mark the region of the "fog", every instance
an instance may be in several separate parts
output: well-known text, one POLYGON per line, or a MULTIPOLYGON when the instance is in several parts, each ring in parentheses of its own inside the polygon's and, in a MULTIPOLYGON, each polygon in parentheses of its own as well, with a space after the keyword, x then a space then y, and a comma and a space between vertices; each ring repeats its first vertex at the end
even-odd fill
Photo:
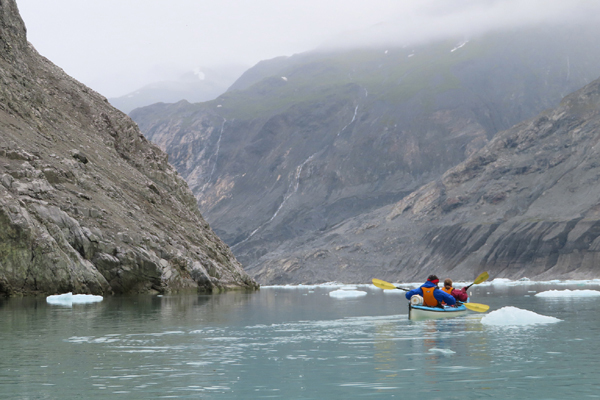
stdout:
POLYGON ((595 0, 388 0, 252 0, 172 0, 168 1, 148 0, 16 0, 28 30, 28 39, 38 51, 77 79, 108 97, 121 96, 152 82, 171 79, 200 67, 218 68, 227 65, 250 67, 260 60, 307 51, 317 48, 344 48, 360 46, 405 45, 451 36, 466 38, 491 30, 547 22, 577 21, 583 19, 598 18, 600 8, 595 0))

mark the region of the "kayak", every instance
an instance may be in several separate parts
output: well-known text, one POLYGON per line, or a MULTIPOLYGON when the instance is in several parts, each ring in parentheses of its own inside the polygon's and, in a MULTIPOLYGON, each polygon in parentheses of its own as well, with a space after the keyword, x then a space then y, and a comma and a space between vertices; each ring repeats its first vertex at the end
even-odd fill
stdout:
POLYGON ((466 315, 468 311, 467 307, 463 304, 459 306, 455 307, 448 306, 438 307, 430 307, 422 305, 414 305, 409 303, 409 312, 408 316, 409 320, 414 320, 437 319, 454 317, 466 315))
MULTIPOLYGON (((435 319, 462 316, 466 314, 468 310, 484 313, 490 308, 488 305, 477 303, 471 303, 469 299, 464 303, 457 307, 444 306, 444 308, 423 306, 423 298, 419 295, 415 295, 411 297, 409 305, 409 320, 435 319)), ((411 289, 399 287, 391 283, 374 278, 372 281, 375 286, 385 290, 390 289, 397 289, 409 292, 411 289)), ((488 279, 489 276, 487 272, 482 272, 471 285, 467 286, 467 288, 474 284, 478 284, 488 279)))

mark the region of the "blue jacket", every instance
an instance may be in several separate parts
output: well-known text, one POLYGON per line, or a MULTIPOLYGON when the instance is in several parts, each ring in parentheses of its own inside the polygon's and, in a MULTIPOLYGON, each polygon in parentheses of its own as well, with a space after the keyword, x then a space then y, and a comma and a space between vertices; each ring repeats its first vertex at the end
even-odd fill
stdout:
MULTIPOLYGON (((455 305, 456 301, 453 296, 439 289, 436 290, 434 290, 434 298, 440 302, 444 302, 448 305, 455 305)), ((438 286, 429 281, 427 281, 420 287, 406 292, 405 296, 409 300, 413 295, 417 294, 423 297, 423 293, 421 287, 426 287, 428 288, 438 286)))

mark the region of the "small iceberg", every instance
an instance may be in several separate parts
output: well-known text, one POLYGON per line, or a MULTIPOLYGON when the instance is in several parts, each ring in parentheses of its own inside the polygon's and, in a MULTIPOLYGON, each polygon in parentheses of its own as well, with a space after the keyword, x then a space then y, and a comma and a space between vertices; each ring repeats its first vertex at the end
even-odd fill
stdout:
POLYGON ((481 319, 481 323, 485 325, 498 326, 523 326, 532 325, 553 323, 561 321, 560 319, 553 317, 541 315, 531 311, 525 310, 510 306, 507 306, 486 315, 481 319))
POLYGON ((103 296, 94 295, 90 295, 78 294, 74 295, 70 292, 65 294, 55 295, 48 296, 46 299, 47 303, 55 305, 71 306, 74 304, 85 304, 99 302, 103 300, 103 296))
POLYGON ((568 289, 564 290, 551 290, 538 293, 534 296, 545 298, 562 298, 585 297, 596 297, 600 296, 600 291, 594 290, 571 290, 568 289))
POLYGON ((451 354, 456 354, 456 352, 452 350, 448 349, 436 348, 432 348, 428 350, 429 352, 442 354, 446 356, 453 355, 451 354))
POLYGON ((363 291, 355 290, 349 290, 339 289, 329 293, 330 298, 331 297, 338 298, 354 298, 361 297, 367 295, 367 293, 363 291))

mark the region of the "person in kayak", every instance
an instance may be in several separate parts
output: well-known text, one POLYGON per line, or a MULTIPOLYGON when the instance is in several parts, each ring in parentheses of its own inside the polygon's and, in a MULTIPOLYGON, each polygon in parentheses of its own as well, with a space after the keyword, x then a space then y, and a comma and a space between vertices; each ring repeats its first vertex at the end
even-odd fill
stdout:
POLYGON ((465 302, 468 300, 467 287, 463 287, 463 288, 459 290, 460 289, 454 289, 452 280, 448 278, 444 282, 444 286, 441 290, 453 296, 456 300, 461 302, 465 302))
POLYGON ((423 297, 423 305, 430 307, 442 307, 442 302, 453 307, 456 303, 455 298, 451 295, 438 288, 439 278, 435 275, 430 275, 425 283, 418 288, 408 291, 405 295, 409 301, 413 295, 419 295, 423 297))

